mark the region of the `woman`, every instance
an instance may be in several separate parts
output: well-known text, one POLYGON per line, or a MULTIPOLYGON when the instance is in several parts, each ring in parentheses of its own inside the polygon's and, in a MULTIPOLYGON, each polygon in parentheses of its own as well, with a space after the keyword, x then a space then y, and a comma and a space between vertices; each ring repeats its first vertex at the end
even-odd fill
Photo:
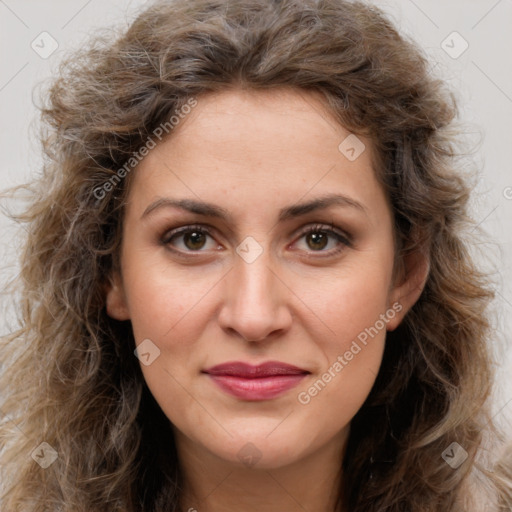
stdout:
POLYGON ((379 10, 361 3, 338 0, 275 1, 173 0, 150 5, 117 41, 97 40, 81 56, 73 55, 52 87, 42 114, 48 128, 44 141, 48 160, 29 209, 23 215, 30 231, 22 261, 23 327, 4 344, 3 411, 13 422, 2 426, 3 462, 6 483, 1 510, 118 511, 408 511, 413 512, 479 510, 482 489, 487 491, 482 505, 511 510, 510 474, 504 461, 491 471, 480 464, 484 433, 491 425, 486 403, 492 385, 486 306, 493 296, 486 278, 472 263, 465 238, 469 185, 455 165, 456 150, 451 125, 457 106, 442 82, 430 75, 425 58, 414 44, 405 40, 379 10))

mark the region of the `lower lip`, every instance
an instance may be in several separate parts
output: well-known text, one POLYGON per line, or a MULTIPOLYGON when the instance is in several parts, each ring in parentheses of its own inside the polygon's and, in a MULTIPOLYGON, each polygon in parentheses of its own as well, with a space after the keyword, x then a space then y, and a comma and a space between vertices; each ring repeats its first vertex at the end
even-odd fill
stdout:
POLYGON ((234 376, 220 375, 210 375, 213 381, 222 389, 226 392, 240 399, 254 401, 259 401, 271 399, 283 394, 297 385, 307 374, 282 375, 260 378, 243 378, 234 376))

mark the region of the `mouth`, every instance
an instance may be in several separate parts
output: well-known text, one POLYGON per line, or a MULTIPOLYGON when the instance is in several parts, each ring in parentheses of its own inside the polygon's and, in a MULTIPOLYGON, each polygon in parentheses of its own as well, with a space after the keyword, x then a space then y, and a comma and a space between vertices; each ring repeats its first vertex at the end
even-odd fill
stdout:
POLYGON ((274 361, 270 361, 256 366, 241 362, 229 362, 214 366, 201 372, 206 374, 225 392, 242 400, 251 401, 262 401, 278 397, 296 386, 305 377, 311 373, 307 370, 285 363, 274 361))

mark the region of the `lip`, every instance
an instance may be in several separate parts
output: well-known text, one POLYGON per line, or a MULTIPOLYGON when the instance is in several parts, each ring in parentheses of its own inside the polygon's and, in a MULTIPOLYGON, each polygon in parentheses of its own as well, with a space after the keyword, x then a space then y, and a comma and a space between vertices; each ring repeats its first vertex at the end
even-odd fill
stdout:
POLYGON ((250 401, 258 401, 267 400, 278 397, 294 387, 311 372, 293 365, 276 361, 269 361, 256 366, 242 362, 229 362, 214 366, 203 371, 224 391, 240 399, 250 401))

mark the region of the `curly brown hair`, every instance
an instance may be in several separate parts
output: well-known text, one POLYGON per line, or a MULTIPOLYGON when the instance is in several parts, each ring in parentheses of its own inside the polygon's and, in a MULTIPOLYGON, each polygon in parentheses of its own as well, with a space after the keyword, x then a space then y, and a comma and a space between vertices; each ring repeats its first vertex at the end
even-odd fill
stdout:
MULTIPOLYGON (((431 72, 427 58, 416 44, 402 36, 380 10, 363 2, 340 0, 169 0, 153 3, 117 38, 97 36, 86 49, 69 57, 51 87, 41 114, 46 127, 42 136, 46 158, 42 174, 32 187, 33 199, 21 218, 28 232, 20 270, 22 327, 3 341, 1 455, 5 489, 0 501, 1 511, 145 512, 178 511, 182 480, 170 424, 149 391, 133 351, 135 344, 130 323, 113 321, 105 311, 105 284, 118 266, 124 206, 132 175, 112 180, 155 131, 194 96, 234 88, 267 89, 285 87, 321 92, 329 109, 346 129, 371 138, 379 156, 374 168, 386 191, 394 212, 398 266, 409 252, 422 250, 430 257, 430 272, 423 293, 398 329, 389 333, 379 375, 368 398, 353 419, 345 457, 341 462, 344 478, 339 487, 350 512, 392 512, 463 511, 470 505, 470 483, 485 430, 492 426, 486 406, 492 383, 487 306, 493 296, 487 276, 473 263, 466 234, 474 227, 466 209, 471 187, 458 166, 453 124, 458 110, 452 93, 431 72), (43 471, 29 455, 44 440, 58 452, 57 460, 43 471), (455 441, 468 452, 468 461, 455 471, 440 456, 455 441)), ((500 495, 500 510, 512 510, 510 471, 504 463, 493 472, 480 468, 494 495, 500 495)))

